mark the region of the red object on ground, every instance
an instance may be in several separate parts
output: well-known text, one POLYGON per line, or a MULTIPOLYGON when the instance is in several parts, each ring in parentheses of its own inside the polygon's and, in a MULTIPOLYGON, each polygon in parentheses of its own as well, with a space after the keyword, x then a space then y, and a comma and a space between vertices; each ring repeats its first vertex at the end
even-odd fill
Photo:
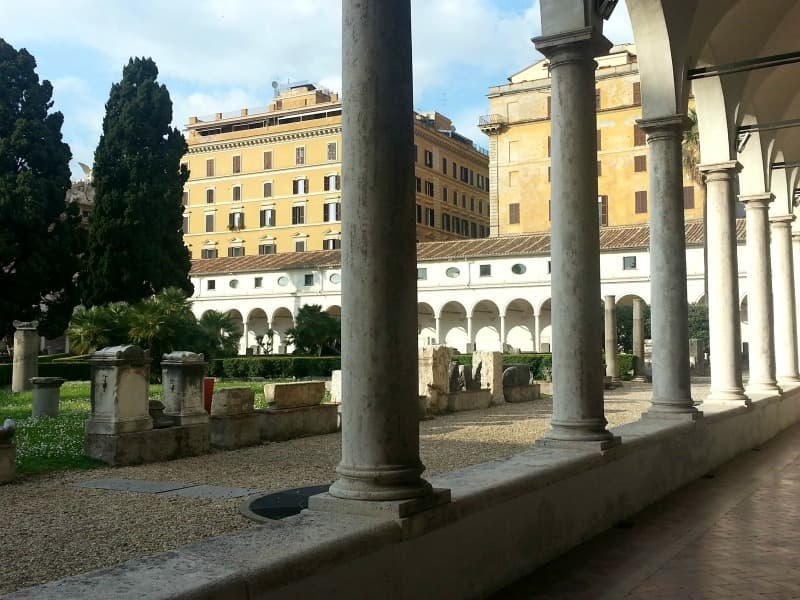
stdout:
POLYGON ((203 386, 204 398, 204 407, 206 412, 210 414, 213 394, 214 388, 214 378, 205 377, 203 386))

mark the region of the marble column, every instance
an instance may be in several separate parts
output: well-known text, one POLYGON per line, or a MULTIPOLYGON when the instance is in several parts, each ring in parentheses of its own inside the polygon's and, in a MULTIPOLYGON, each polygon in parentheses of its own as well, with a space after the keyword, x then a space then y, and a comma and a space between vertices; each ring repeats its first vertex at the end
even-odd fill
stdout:
POLYGON ((506 341, 506 315, 500 315, 500 341, 501 347, 500 351, 502 352, 502 348, 506 341))
POLYGON ((466 350, 467 354, 474 350, 473 329, 473 320, 472 316, 467 316, 466 321, 467 319, 467 332, 468 340, 466 350))
POLYGON ((597 173, 595 93, 595 57, 606 53, 612 44, 593 28, 589 27, 582 30, 534 38, 535 47, 550 60, 552 121, 551 146, 551 190, 553 199, 551 212, 552 318, 552 345, 553 411, 550 428, 537 444, 547 446, 580 446, 604 449, 620 442, 606 428, 601 350, 603 337, 602 323, 598 317, 597 302, 600 297, 599 224, 597 205, 597 173))
POLYGON ((634 356, 634 369, 635 379, 644 380, 644 324, 643 320, 644 308, 644 301, 640 298, 634 298, 632 309, 632 352, 634 356))
POLYGON ((413 105, 411 55, 411 14, 409 1, 373 2, 343 0, 342 95, 346 100, 343 106, 342 177, 348 184, 343 188, 342 245, 342 395, 347 399, 342 408, 342 458, 329 494, 335 498, 357 500, 402 500, 431 496, 432 488, 421 476, 424 469, 419 456, 418 414, 417 339, 415 179, 413 157, 413 105))
POLYGON ((540 314, 534 314, 534 348, 535 352, 541 352, 541 346, 540 323, 540 314))
MULTIPOLYGON (((792 235, 793 261, 793 265, 800 265, 800 232, 793 230, 792 235)), ((795 305, 795 313, 800 315, 800 308, 797 304, 800 299, 800 277, 794 277, 794 291, 796 304, 795 305)), ((796 319, 796 338, 800 344, 800 319, 796 319)))
POLYGON ((771 250, 773 273, 772 281, 774 298, 774 317, 776 376, 779 383, 800 382, 798 371, 798 353, 796 331, 796 317, 791 225, 795 219, 794 215, 770 217, 772 244, 771 250))
POLYGON ((749 350, 749 377, 746 390, 748 394, 772 394, 781 393, 776 381, 775 354, 773 323, 773 306, 770 257, 768 208, 775 196, 768 194, 740 196, 740 201, 744 204, 746 213, 746 250, 748 258, 748 288, 749 350))
POLYGON ((648 417, 695 418, 700 414, 691 398, 689 360, 687 282, 683 196, 682 133, 688 120, 682 114, 668 117, 638 121, 640 126, 646 133, 649 152, 650 265, 652 298, 651 311, 652 363, 653 392, 650 409, 646 413, 648 417))
POLYGON ((707 236, 706 245, 708 264, 714 267, 706 270, 707 286, 710 291, 707 297, 709 324, 711 375, 711 386, 708 399, 749 403, 743 387, 741 365, 741 325, 739 303, 738 270, 734 183, 741 166, 737 161, 704 165, 699 168, 705 177, 707 194, 706 226, 707 236))
POLYGON ((26 322, 14 321, 13 324, 15 328, 13 347, 12 372, 12 384, 11 389, 13 393, 23 392, 33 388, 30 379, 38 375, 38 359, 40 339, 37 329, 39 325, 37 321, 26 322))
POLYGON ((441 318, 437 316, 435 317, 436 341, 437 345, 440 344, 444 343, 442 339, 441 330, 441 318))
POLYGON ((618 383, 620 380, 620 376, 618 362, 617 322, 616 313, 616 300, 614 295, 608 295, 604 297, 604 310, 605 354, 606 370, 605 374, 612 377, 612 381, 618 383))

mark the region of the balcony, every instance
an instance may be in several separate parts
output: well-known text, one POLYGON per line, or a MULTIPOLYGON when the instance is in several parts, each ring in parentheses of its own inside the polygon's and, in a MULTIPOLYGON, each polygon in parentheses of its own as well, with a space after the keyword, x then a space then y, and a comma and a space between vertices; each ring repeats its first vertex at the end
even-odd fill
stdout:
POLYGON ((490 115, 486 115, 480 116, 478 126, 481 131, 488 135, 491 135, 500 133, 507 123, 503 116, 496 114, 492 114, 490 115))

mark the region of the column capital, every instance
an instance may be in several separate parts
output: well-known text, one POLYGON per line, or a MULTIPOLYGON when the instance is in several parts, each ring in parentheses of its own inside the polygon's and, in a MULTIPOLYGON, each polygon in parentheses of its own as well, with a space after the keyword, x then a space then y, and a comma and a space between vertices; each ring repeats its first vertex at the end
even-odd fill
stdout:
POLYGON ((795 215, 777 215, 769 217, 769 221, 771 225, 783 225, 790 226, 796 219, 795 215))
POLYGON ((635 120, 639 127, 649 134, 659 132, 681 132, 691 126, 691 122, 686 115, 676 114, 653 118, 646 118, 635 120))
POLYGON ((553 59, 564 50, 572 50, 592 59, 597 56, 607 55, 613 44, 595 28, 590 26, 581 29, 532 38, 535 48, 549 59, 553 59))
POLYGON ((733 179, 742 169, 742 165, 737 160, 713 163, 699 165, 698 169, 705 177, 707 181, 725 181, 733 179))
POLYGON ((738 197, 739 201, 745 205, 746 210, 760 208, 768 208, 769 205, 775 198, 774 194, 768 193, 761 193, 763 194, 740 195, 738 197))

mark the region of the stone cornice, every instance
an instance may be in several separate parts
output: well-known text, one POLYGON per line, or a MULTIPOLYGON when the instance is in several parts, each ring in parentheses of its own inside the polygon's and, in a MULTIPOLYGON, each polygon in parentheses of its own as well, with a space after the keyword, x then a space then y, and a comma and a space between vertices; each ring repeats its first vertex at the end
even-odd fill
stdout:
POLYGON ((300 140, 337 134, 341 134, 342 129, 341 125, 336 125, 299 131, 273 134, 221 141, 211 141, 189 146, 187 154, 196 154, 263 145, 283 142, 300 140))
POLYGON ((646 132, 668 130, 674 129, 682 131, 690 127, 691 122, 686 115, 682 115, 676 114, 653 118, 643 118, 636 121, 639 127, 646 132))

